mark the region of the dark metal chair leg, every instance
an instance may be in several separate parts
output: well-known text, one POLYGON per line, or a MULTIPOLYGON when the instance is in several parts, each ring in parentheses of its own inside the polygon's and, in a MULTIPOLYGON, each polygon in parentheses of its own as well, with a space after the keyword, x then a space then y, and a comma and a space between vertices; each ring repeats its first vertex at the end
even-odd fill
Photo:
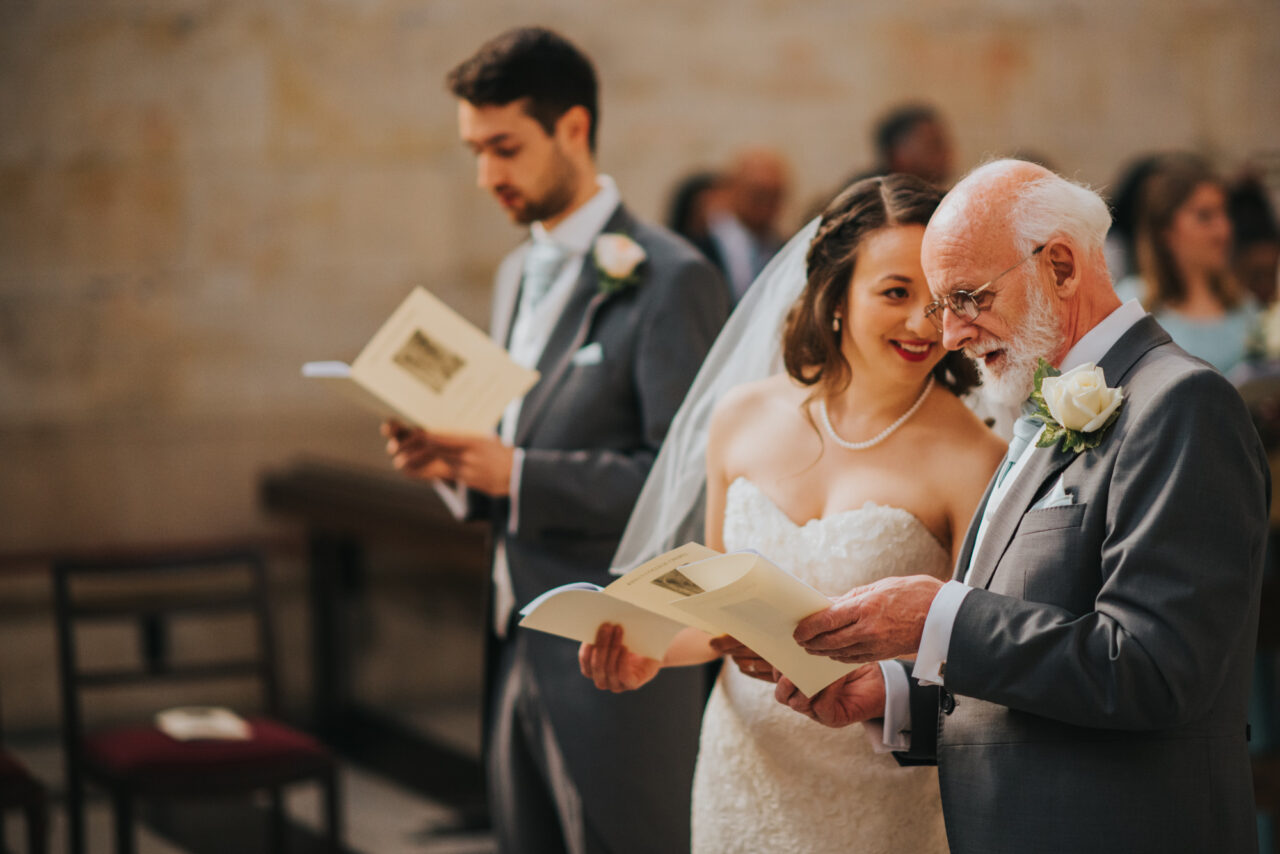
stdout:
POLYGON ((136 841, 133 812, 133 804, 131 796, 124 792, 113 792, 112 797, 115 829, 115 846, 116 854, 136 854, 136 841))
POLYGON ((289 838, 287 816, 284 799, 284 788, 272 788, 270 792, 269 825, 269 832, 270 850, 275 854, 284 854, 288 851, 289 838))
POLYGON ((49 847, 47 807, 42 796, 27 806, 26 812, 27 845, 29 854, 48 854, 49 847))
POLYGON ((339 770, 335 766, 323 779, 322 785, 324 802, 325 822, 327 831, 329 850, 334 854, 339 854, 342 850, 342 840, 343 830, 339 770))
POLYGON ((84 784, 77 771, 69 769, 67 789, 68 851, 72 854, 84 854, 85 846, 84 784))

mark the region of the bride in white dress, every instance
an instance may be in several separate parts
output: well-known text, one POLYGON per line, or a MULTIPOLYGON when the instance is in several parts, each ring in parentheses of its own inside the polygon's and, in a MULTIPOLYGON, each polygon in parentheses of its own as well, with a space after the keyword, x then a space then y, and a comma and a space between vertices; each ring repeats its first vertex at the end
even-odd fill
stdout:
MULTIPOLYGON (((946 354, 924 311, 931 299, 920 264, 921 236, 941 194, 916 179, 894 176, 857 183, 831 202, 809 247, 803 290, 789 313, 778 345, 787 372, 738 386, 718 400, 706 431, 706 545, 723 550, 754 548, 831 597, 886 576, 926 573, 948 579, 964 530, 1006 446, 956 397, 973 384, 973 368, 957 354, 946 354)), ((724 666, 705 711, 691 807, 693 851, 708 854, 727 852, 945 852, 947 848, 934 767, 901 767, 861 725, 830 730, 774 701, 774 669, 730 638, 713 638, 692 629, 680 634, 661 662, 627 652, 620 628, 606 624, 580 654, 582 670, 604 690, 638 689, 662 668, 732 657, 738 666, 724 666)), ((878 666, 867 666, 863 678, 883 681, 878 666)))

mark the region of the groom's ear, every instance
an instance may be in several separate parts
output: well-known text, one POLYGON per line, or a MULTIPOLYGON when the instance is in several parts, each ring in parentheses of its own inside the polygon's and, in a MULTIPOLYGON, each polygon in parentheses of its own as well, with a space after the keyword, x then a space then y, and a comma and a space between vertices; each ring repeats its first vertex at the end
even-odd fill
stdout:
POLYGON ((1067 242, 1060 240, 1055 240, 1050 242, 1045 251, 1054 279, 1055 291, 1060 299, 1067 300, 1074 296, 1080 283, 1081 266, 1079 262, 1080 256, 1076 248, 1067 242))
POLYGON ((590 152, 591 113, 582 105, 575 105, 566 110, 556 121, 555 128, 555 134, 562 144, 571 146, 574 151, 580 149, 584 152, 590 152))

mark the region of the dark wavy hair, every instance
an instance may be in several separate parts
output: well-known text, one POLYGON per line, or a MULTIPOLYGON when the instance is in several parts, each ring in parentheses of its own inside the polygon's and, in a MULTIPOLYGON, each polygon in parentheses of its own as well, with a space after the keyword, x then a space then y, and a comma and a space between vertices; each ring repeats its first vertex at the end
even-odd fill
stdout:
MULTIPOLYGON (((789 375, 806 386, 815 387, 811 399, 821 393, 837 394, 845 389, 851 378, 851 369, 841 349, 841 334, 832 329, 832 320, 845 300, 861 246, 869 234, 891 226, 926 225, 942 198, 942 192, 920 179, 903 173, 861 180, 844 189, 826 208, 807 255, 807 281, 801 296, 788 314, 783 337, 784 364, 789 375)), ((960 352, 949 352, 932 371, 937 381, 959 396, 978 384, 977 367, 960 352)))
POLYGON ((556 122, 573 106, 583 106, 590 115, 589 146, 594 153, 600 116, 597 77, 592 62, 582 51, 560 34, 542 27, 522 27, 506 31, 482 45, 472 56, 451 70, 446 77, 446 86, 453 95, 476 106, 502 106, 526 98, 525 112, 538 122, 548 135, 553 134, 556 122))
MULTIPOLYGON (((1139 273, 1145 284, 1144 305, 1151 311, 1167 305, 1176 305, 1187 297, 1187 286, 1166 236, 1178 212, 1200 186, 1210 183, 1226 191, 1225 183, 1204 158, 1191 154, 1171 154, 1158 161, 1143 184, 1137 219, 1136 247, 1139 273)), ((1242 297, 1240 288, 1228 270, 1209 278, 1210 291, 1225 309, 1231 309, 1238 305, 1242 297)))

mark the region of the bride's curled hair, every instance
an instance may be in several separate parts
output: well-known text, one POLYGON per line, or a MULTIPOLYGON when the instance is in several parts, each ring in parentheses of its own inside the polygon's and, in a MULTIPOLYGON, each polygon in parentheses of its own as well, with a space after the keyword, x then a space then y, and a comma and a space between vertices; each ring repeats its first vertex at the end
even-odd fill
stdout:
MULTIPOLYGON (((941 191, 914 176, 893 174, 859 181, 846 188, 825 208, 817 231, 810 244, 806 262, 806 284, 800 297, 787 316, 783 337, 783 359, 788 374, 804 385, 816 386, 815 393, 839 394, 850 382, 850 367, 841 350, 841 333, 834 330, 832 322, 845 299, 861 245, 869 234, 885 227, 926 225, 942 198, 941 191)), ((949 352, 932 371, 937 381, 959 396, 979 383, 975 365, 959 352, 949 352)))

